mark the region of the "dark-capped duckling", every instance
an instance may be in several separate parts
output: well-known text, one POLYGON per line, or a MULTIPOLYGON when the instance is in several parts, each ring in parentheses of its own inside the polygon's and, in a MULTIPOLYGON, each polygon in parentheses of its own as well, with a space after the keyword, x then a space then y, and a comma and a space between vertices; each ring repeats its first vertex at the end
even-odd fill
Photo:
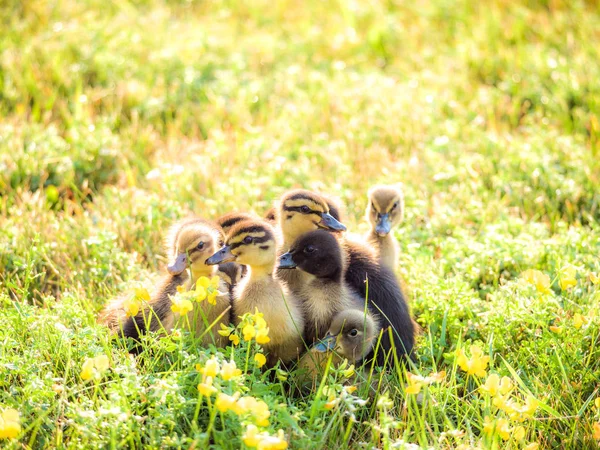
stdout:
MULTIPOLYGON (((231 294, 232 294, 235 287, 246 274, 247 270, 246 266, 233 262, 220 264, 218 270, 218 275, 224 279, 229 286, 231 294)), ((254 214, 243 212, 231 212, 220 217, 215 221, 218 226, 220 226, 223 232, 223 237, 226 236, 231 228, 238 223, 247 220, 256 220, 257 218, 254 214)))
POLYGON ((263 316, 269 329, 270 342, 263 345, 268 355, 268 363, 272 366, 279 360, 285 363, 297 358, 303 349, 302 336, 304 325, 304 318, 299 300, 287 290, 285 285, 273 276, 276 262, 277 246, 274 229, 266 222, 258 220, 240 222, 232 227, 225 239, 225 246, 208 259, 207 264, 220 264, 224 262, 233 261, 248 266, 248 274, 234 290, 233 311, 233 322, 237 325, 245 313, 255 313, 256 308, 263 316))
POLYGON ((366 217, 371 227, 365 238, 366 242, 375 248, 378 254, 380 262, 393 271, 397 263, 398 245, 391 232, 394 227, 402 221, 404 212, 404 197, 403 192, 399 186, 391 186, 379 185, 371 188, 368 193, 368 204, 366 210, 366 217))
POLYGON ((288 252, 279 257, 279 269, 291 269, 296 268, 307 274, 304 278, 304 283, 293 291, 302 301, 306 323, 305 328, 305 340, 308 345, 323 338, 330 327, 333 317, 340 312, 347 310, 357 310, 362 313, 365 308, 364 301, 346 285, 344 278, 346 262, 346 256, 335 236, 325 230, 315 230, 299 237, 292 245, 288 252))

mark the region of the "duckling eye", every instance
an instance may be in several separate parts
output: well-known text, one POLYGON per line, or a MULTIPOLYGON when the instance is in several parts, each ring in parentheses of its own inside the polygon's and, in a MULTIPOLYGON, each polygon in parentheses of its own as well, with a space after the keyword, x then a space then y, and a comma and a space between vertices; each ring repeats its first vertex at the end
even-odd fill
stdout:
POLYGON ((243 243, 246 244, 251 244, 253 242, 253 238, 251 236, 247 236, 243 239, 243 243))
POLYGON ((300 207, 302 208, 300 208, 303 213, 308 213, 310 212, 310 208, 308 206, 304 205, 302 206, 300 207))
POLYGON ((316 250, 314 246, 310 245, 308 245, 308 246, 304 248, 304 253, 309 254, 313 253, 316 250))
POLYGON ((204 245, 205 245, 204 242, 202 242, 202 241, 198 243, 196 248, 199 250, 203 249, 204 245))
POLYGON ((392 209, 396 209, 398 206, 398 202, 395 202, 392 208, 392 209))
POLYGON ((347 334, 352 337, 356 337, 358 335, 358 331, 357 329, 353 329, 347 334))

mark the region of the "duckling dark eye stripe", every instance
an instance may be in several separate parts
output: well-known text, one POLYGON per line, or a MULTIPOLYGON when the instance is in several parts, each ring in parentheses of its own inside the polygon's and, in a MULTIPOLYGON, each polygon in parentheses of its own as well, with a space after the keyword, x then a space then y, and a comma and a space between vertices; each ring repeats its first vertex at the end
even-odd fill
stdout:
POLYGON ((244 233, 249 233, 262 232, 266 234, 270 234, 270 231, 264 227, 259 225, 251 225, 253 226, 249 226, 241 228, 240 229, 235 231, 235 234, 238 235, 244 233))
MULTIPOLYGON (((266 235, 268 236, 258 237, 253 237, 253 241, 252 244, 258 244, 266 242, 272 240, 271 236, 266 235)), ((242 239, 242 241, 230 244, 230 246, 231 250, 232 250, 239 247, 243 245, 248 245, 250 244, 245 244, 242 239)))
POLYGON ((285 211, 292 211, 299 212, 305 214, 314 214, 321 215, 322 213, 318 211, 311 209, 310 210, 306 212, 302 211, 301 207, 290 207, 284 206, 283 209, 285 211))

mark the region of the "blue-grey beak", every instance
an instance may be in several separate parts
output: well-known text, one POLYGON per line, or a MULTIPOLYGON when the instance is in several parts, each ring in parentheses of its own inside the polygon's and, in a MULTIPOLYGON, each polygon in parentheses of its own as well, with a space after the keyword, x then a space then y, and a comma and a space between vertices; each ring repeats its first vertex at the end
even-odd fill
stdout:
POLYGON ((296 267, 297 266, 295 262, 294 262, 292 258, 292 254, 290 252, 286 252, 288 253, 285 253, 279 257, 279 261, 278 268, 288 269, 292 269, 296 267))
POLYGON ((391 230, 391 222, 389 217, 389 213, 385 214, 381 214, 378 219, 377 221, 375 230, 378 235, 382 237, 388 235, 391 230))
POLYGON ((173 260, 171 262, 167 267, 167 271, 172 275, 178 275, 185 271, 187 266, 187 253, 181 253, 173 260))
POLYGON ((205 261, 207 265, 213 265, 233 261, 237 258, 232 254, 230 246, 224 246, 205 261))
POLYGON ((335 349, 337 340, 336 341, 336 336, 332 335, 328 333, 324 338, 313 346, 314 350, 318 352, 323 353, 335 349))
POLYGON ((345 231, 346 227, 332 216, 328 213, 321 213, 321 220, 318 224, 320 227, 336 231, 345 231))

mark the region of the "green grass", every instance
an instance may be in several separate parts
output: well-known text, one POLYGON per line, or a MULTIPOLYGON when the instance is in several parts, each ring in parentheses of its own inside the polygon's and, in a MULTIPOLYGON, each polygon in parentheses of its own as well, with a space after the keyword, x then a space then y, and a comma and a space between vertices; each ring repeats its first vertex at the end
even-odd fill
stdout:
MULTIPOLYGON (((265 211, 286 188, 303 187, 336 195, 346 206, 346 223, 353 232, 365 231, 366 189, 377 182, 404 182, 407 218, 395 234, 402 248, 398 272, 406 282, 414 316, 422 328, 412 374, 446 370, 445 379, 424 389, 419 397, 405 394, 405 370, 390 371, 369 394, 369 382, 351 381, 360 387, 352 394, 343 392, 344 374, 333 369, 312 392, 296 393, 292 374, 264 372, 249 364, 244 382, 219 382, 222 391, 262 397, 271 410, 269 433, 282 429, 292 448, 434 448, 520 448, 533 441, 543 448, 597 448, 593 426, 600 418, 593 401, 600 396, 600 286, 590 282, 589 273, 600 273, 600 12, 595 2, 548 0, 483 2, 436 0, 419 2, 143 1, 8 0, 0 10, 0 406, 20 411, 22 431, 16 439, 0 442, 8 448, 240 448, 247 418, 219 412, 198 395, 196 363, 205 361, 211 351, 199 348, 187 334, 146 342, 147 352, 136 360, 95 321, 98 311, 113 297, 141 285, 149 288, 165 262, 160 242, 169 224, 191 212, 210 218, 231 210, 265 211), (484 433, 484 417, 506 418, 477 387, 485 381, 458 368, 454 351, 478 343, 490 357, 488 372, 510 377, 515 385, 512 398, 536 397, 540 407, 522 424, 526 435, 522 442, 484 433), (85 382, 79 376, 85 358, 108 354, 111 368, 98 380, 85 382), (543 295, 522 280, 521 272, 536 268, 551 277, 551 292, 543 295), (557 274, 567 263, 577 267, 577 285, 562 291, 557 274), (582 314, 589 322, 576 329, 573 315, 582 314), (330 392, 341 401, 329 410, 330 392)), ((246 369, 246 348, 233 352, 239 367, 246 369)))

